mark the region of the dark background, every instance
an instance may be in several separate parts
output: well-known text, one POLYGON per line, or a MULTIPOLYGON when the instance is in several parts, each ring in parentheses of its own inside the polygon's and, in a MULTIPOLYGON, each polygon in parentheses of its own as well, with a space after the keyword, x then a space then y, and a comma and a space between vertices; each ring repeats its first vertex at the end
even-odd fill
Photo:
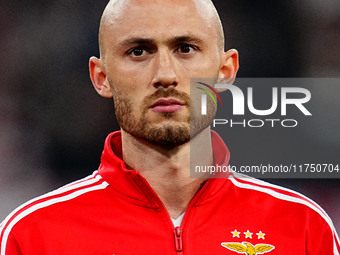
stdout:
MULTIPOLYGON (((0 2, 0 38, 1 58, 0 73, 1 77, 0 94, 0 220, 18 205, 31 198, 93 172, 98 167, 105 137, 110 132, 119 128, 115 120, 112 101, 98 96, 92 87, 88 73, 88 58, 93 55, 98 56, 97 35, 100 17, 107 1, 71 0, 31 1, 5 0, 0 2)), ((236 0, 214 0, 224 25, 226 38, 226 48, 237 48, 240 54, 240 66, 239 77, 340 77, 340 2, 336 0, 268 1, 236 0)), ((340 229, 340 179, 279 179, 271 181, 302 192, 316 201, 329 213, 338 229, 340 229)), ((318 144, 340 147, 332 141, 332 135, 339 136, 339 133, 323 130, 318 133, 318 144)), ((229 147, 236 159, 241 145, 236 145, 237 137, 233 137, 229 147)), ((309 137, 304 140, 313 142, 313 131, 309 131, 309 137)), ((333 117, 339 121, 339 115, 333 117)))

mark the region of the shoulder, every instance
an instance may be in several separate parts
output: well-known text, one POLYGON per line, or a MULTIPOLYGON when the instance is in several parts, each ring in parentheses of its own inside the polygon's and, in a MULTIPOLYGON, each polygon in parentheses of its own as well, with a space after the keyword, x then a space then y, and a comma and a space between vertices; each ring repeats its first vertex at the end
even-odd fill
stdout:
POLYGON ((291 214, 296 220, 302 219, 306 221, 306 223, 314 226, 318 225, 324 228, 331 234, 338 245, 339 245, 339 237, 338 237, 331 219, 323 209, 314 201, 302 194, 292 190, 244 175, 235 173, 236 174, 231 175, 229 179, 235 187, 237 189, 250 192, 252 197, 262 202, 262 206, 266 205, 274 210, 283 210, 282 214, 286 215, 291 214))
POLYGON ((243 190, 249 190, 255 196, 266 197, 274 202, 279 203, 285 203, 292 206, 296 205, 298 206, 303 205, 303 206, 316 212, 329 223, 330 220, 326 212, 315 202, 302 194, 287 188, 282 187, 278 185, 273 184, 241 174, 233 174, 229 179, 233 184, 236 188, 243 190))
POLYGON ((293 248, 292 254, 310 254, 326 255, 330 254, 339 255, 340 248, 338 235, 330 218, 324 210, 316 203, 307 197, 295 191, 241 174, 234 173, 229 176, 225 190, 222 195, 224 199, 223 210, 225 212, 231 211, 233 214, 228 218, 238 215, 232 220, 233 230, 235 225, 239 231, 241 229, 253 231, 260 230, 267 234, 266 241, 275 245, 277 252, 289 243, 293 248))
POLYGON ((108 185, 96 171, 92 175, 64 186, 58 189, 33 199, 22 205, 12 212, 0 225, 0 239, 2 249, 10 236, 13 235, 13 230, 18 227, 17 232, 20 232, 29 225, 33 228, 36 222, 43 221, 41 217, 43 215, 47 215, 51 212, 60 216, 60 208, 70 207, 72 211, 72 203, 69 203, 86 194, 92 193, 96 191, 105 189, 108 185), (58 207, 58 211, 55 211, 55 207, 60 205, 63 207, 58 207))

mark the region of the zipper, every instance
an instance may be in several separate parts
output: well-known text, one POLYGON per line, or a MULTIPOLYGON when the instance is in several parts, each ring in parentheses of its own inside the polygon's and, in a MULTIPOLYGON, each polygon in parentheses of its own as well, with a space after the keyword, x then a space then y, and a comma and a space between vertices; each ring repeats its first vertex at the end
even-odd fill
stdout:
MULTIPOLYGON (((208 179, 204 186, 200 189, 190 202, 188 206, 184 216, 180 227, 175 227, 173 233, 174 233, 175 247, 176 253, 179 255, 183 255, 183 236, 182 231, 183 233, 183 228, 190 212, 192 208, 196 203, 211 183, 212 181, 213 183, 214 179, 208 179)), ((167 212, 164 206, 164 204, 162 204, 166 212, 167 212)), ((171 221, 170 215, 168 213, 169 217, 170 221, 171 221)))
POLYGON ((182 231, 181 227, 175 227, 174 232, 175 248, 177 253, 182 254, 183 248, 183 244, 182 231))
POLYGON ((171 218, 163 203, 146 180, 146 179, 139 174, 137 174, 140 184, 136 183, 141 190, 142 188, 142 192, 152 201, 155 201, 159 205, 161 210, 168 216, 168 221, 173 230, 176 254, 181 255, 183 255, 183 228, 190 212, 195 203, 196 203, 205 191, 211 184, 214 180, 215 179, 208 179, 204 185, 196 194, 190 202, 188 206, 184 216, 180 227, 173 227, 173 222, 172 224, 171 218))

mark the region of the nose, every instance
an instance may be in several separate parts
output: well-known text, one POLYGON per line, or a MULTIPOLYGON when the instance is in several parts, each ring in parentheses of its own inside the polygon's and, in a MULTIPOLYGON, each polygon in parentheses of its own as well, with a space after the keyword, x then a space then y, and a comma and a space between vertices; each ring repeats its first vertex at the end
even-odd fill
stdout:
POLYGON ((170 86, 174 86, 174 87, 178 85, 178 78, 175 69, 175 65, 170 52, 163 50, 164 51, 159 50, 157 58, 155 62, 155 72, 152 83, 154 87, 159 88, 157 87, 162 87, 166 88, 170 86))

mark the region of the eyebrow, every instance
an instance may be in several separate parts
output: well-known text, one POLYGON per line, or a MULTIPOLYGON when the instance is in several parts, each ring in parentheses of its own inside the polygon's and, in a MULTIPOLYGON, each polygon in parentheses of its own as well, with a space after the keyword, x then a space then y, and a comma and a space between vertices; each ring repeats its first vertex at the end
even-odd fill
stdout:
POLYGON ((202 42, 203 44, 203 40, 200 38, 196 36, 190 35, 186 35, 184 36, 177 36, 173 38, 172 38, 168 41, 171 43, 181 43, 188 42, 201 44, 202 42))
POLYGON ((132 38, 131 38, 124 40, 118 44, 124 46, 129 46, 135 44, 150 44, 154 42, 154 40, 150 39, 134 37, 132 38))
MULTIPOLYGON (((193 43, 202 44, 203 42, 204 41, 200 38, 196 36, 190 35, 184 35, 182 36, 176 36, 171 38, 166 41, 169 44, 188 43, 193 43)), ((124 46, 152 44, 155 44, 155 40, 154 39, 138 37, 133 37, 122 41, 122 42, 119 43, 119 45, 124 46)))

